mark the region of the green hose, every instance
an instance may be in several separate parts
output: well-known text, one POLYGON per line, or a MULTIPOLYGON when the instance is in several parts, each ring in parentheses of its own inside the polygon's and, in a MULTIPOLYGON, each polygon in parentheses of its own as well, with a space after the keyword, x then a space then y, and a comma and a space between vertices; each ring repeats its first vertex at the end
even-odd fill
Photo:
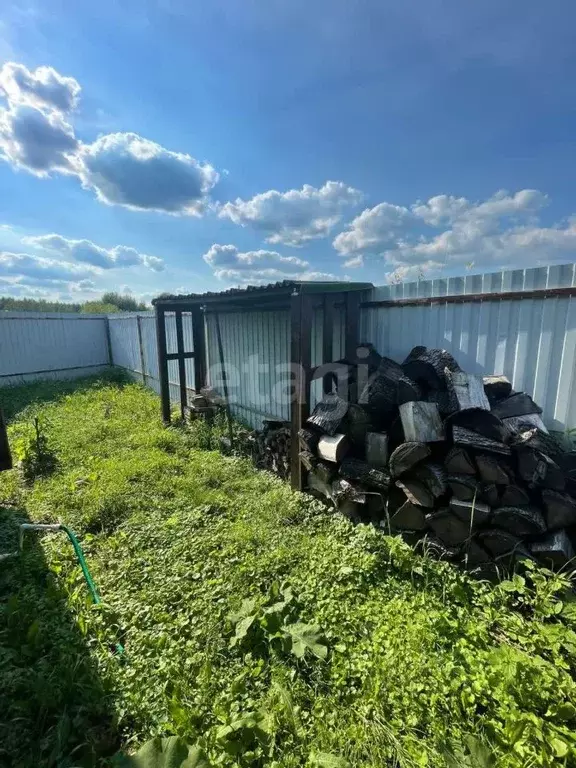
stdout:
MULTIPOLYGON (((20 525, 20 548, 22 548, 23 540, 23 535, 26 530, 43 530, 55 532, 60 531, 64 531, 72 544, 94 604, 101 605, 101 599, 85 559, 83 551, 79 542, 74 533, 66 526, 62 524, 46 524, 24 523, 20 525)), ((116 652, 120 655, 125 654, 125 648, 119 643, 115 643, 116 652)))

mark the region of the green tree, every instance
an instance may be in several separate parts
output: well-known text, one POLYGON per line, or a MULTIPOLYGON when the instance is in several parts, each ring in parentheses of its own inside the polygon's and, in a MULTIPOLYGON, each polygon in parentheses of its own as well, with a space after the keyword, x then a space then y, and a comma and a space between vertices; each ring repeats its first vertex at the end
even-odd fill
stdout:
POLYGON ((146 304, 142 302, 138 302, 134 297, 129 294, 121 294, 117 292, 107 292, 102 295, 101 301, 106 304, 114 305, 119 311, 126 312, 130 312, 146 310, 148 308, 146 304))

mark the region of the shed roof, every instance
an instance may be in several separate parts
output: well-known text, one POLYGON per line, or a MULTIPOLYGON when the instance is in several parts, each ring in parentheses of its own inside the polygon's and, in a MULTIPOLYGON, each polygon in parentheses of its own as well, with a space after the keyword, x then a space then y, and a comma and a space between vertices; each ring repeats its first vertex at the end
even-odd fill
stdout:
POLYGON ((257 286, 248 286, 244 288, 233 288, 218 292, 195 293, 176 295, 163 295, 151 301, 155 305, 193 305, 217 302, 221 303, 266 300, 281 296, 289 296, 295 293, 311 293, 315 294, 371 290, 375 286, 371 283, 340 281, 326 282, 285 280, 280 282, 257 286))

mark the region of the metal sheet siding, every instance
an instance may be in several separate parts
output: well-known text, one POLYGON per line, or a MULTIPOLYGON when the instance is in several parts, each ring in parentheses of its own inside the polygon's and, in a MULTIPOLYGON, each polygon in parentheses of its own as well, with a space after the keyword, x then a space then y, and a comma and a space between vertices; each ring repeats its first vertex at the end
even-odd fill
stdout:
MULTIPOLYGON (((543 419, 551 429, 560 430, 576 427, 576 297, 554 297, 543 299, 526 299, 450 304, 439 302, 431 306, 411 306, 363 309, 361 319, 362 339, 373 342, 380 353, 401 361, 412 347, 419 344, 449 349, 466 371, 480 374, 503 373, 509 377, 515 389, 527 391, 543 409, 543 419)), ((369 300, 390 300, 419 296, 436 296, 482 292, 515 291, 576 285, 576 267, 572 264, 487 274, 380 287, 371 292, 369 300)))
MULTIPOLYGON (((290 420, 289 399, 286 382, 289 371, 290 351, 290 334, 289 313, 285 311, 268 312, 220 313, 219 317, 231 408, 235 417, 255 428, 260 428, 264 418, 290 420)), ((216 328, 216 317, 209 313, 206 317, 207 332, 208 378, 210 385, 220 393, 224 393, 216 328)))
POLYGON ((110 364, 106 332, 106 318, 102 315, 82 315, 66 313, 1 312, 0 317, 0 386, 33 380, 37 378, 58 378, 76 375, 84 369, 90 373, 110 364))

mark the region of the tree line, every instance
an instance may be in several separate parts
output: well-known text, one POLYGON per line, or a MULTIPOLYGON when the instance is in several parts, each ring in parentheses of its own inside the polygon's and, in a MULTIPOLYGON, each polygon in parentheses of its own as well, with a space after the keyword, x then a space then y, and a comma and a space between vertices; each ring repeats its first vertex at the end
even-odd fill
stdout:
POLYGON ((0 311, 56 312, 85 313, 109 313, 143 311, 151 309, 146 303, 138 301, 128 294, 122 294, 115 292, 106 292, 99 299, 80 303, 53 301, 43 299, 17 298, 5 296, 0 296, 0 311))

